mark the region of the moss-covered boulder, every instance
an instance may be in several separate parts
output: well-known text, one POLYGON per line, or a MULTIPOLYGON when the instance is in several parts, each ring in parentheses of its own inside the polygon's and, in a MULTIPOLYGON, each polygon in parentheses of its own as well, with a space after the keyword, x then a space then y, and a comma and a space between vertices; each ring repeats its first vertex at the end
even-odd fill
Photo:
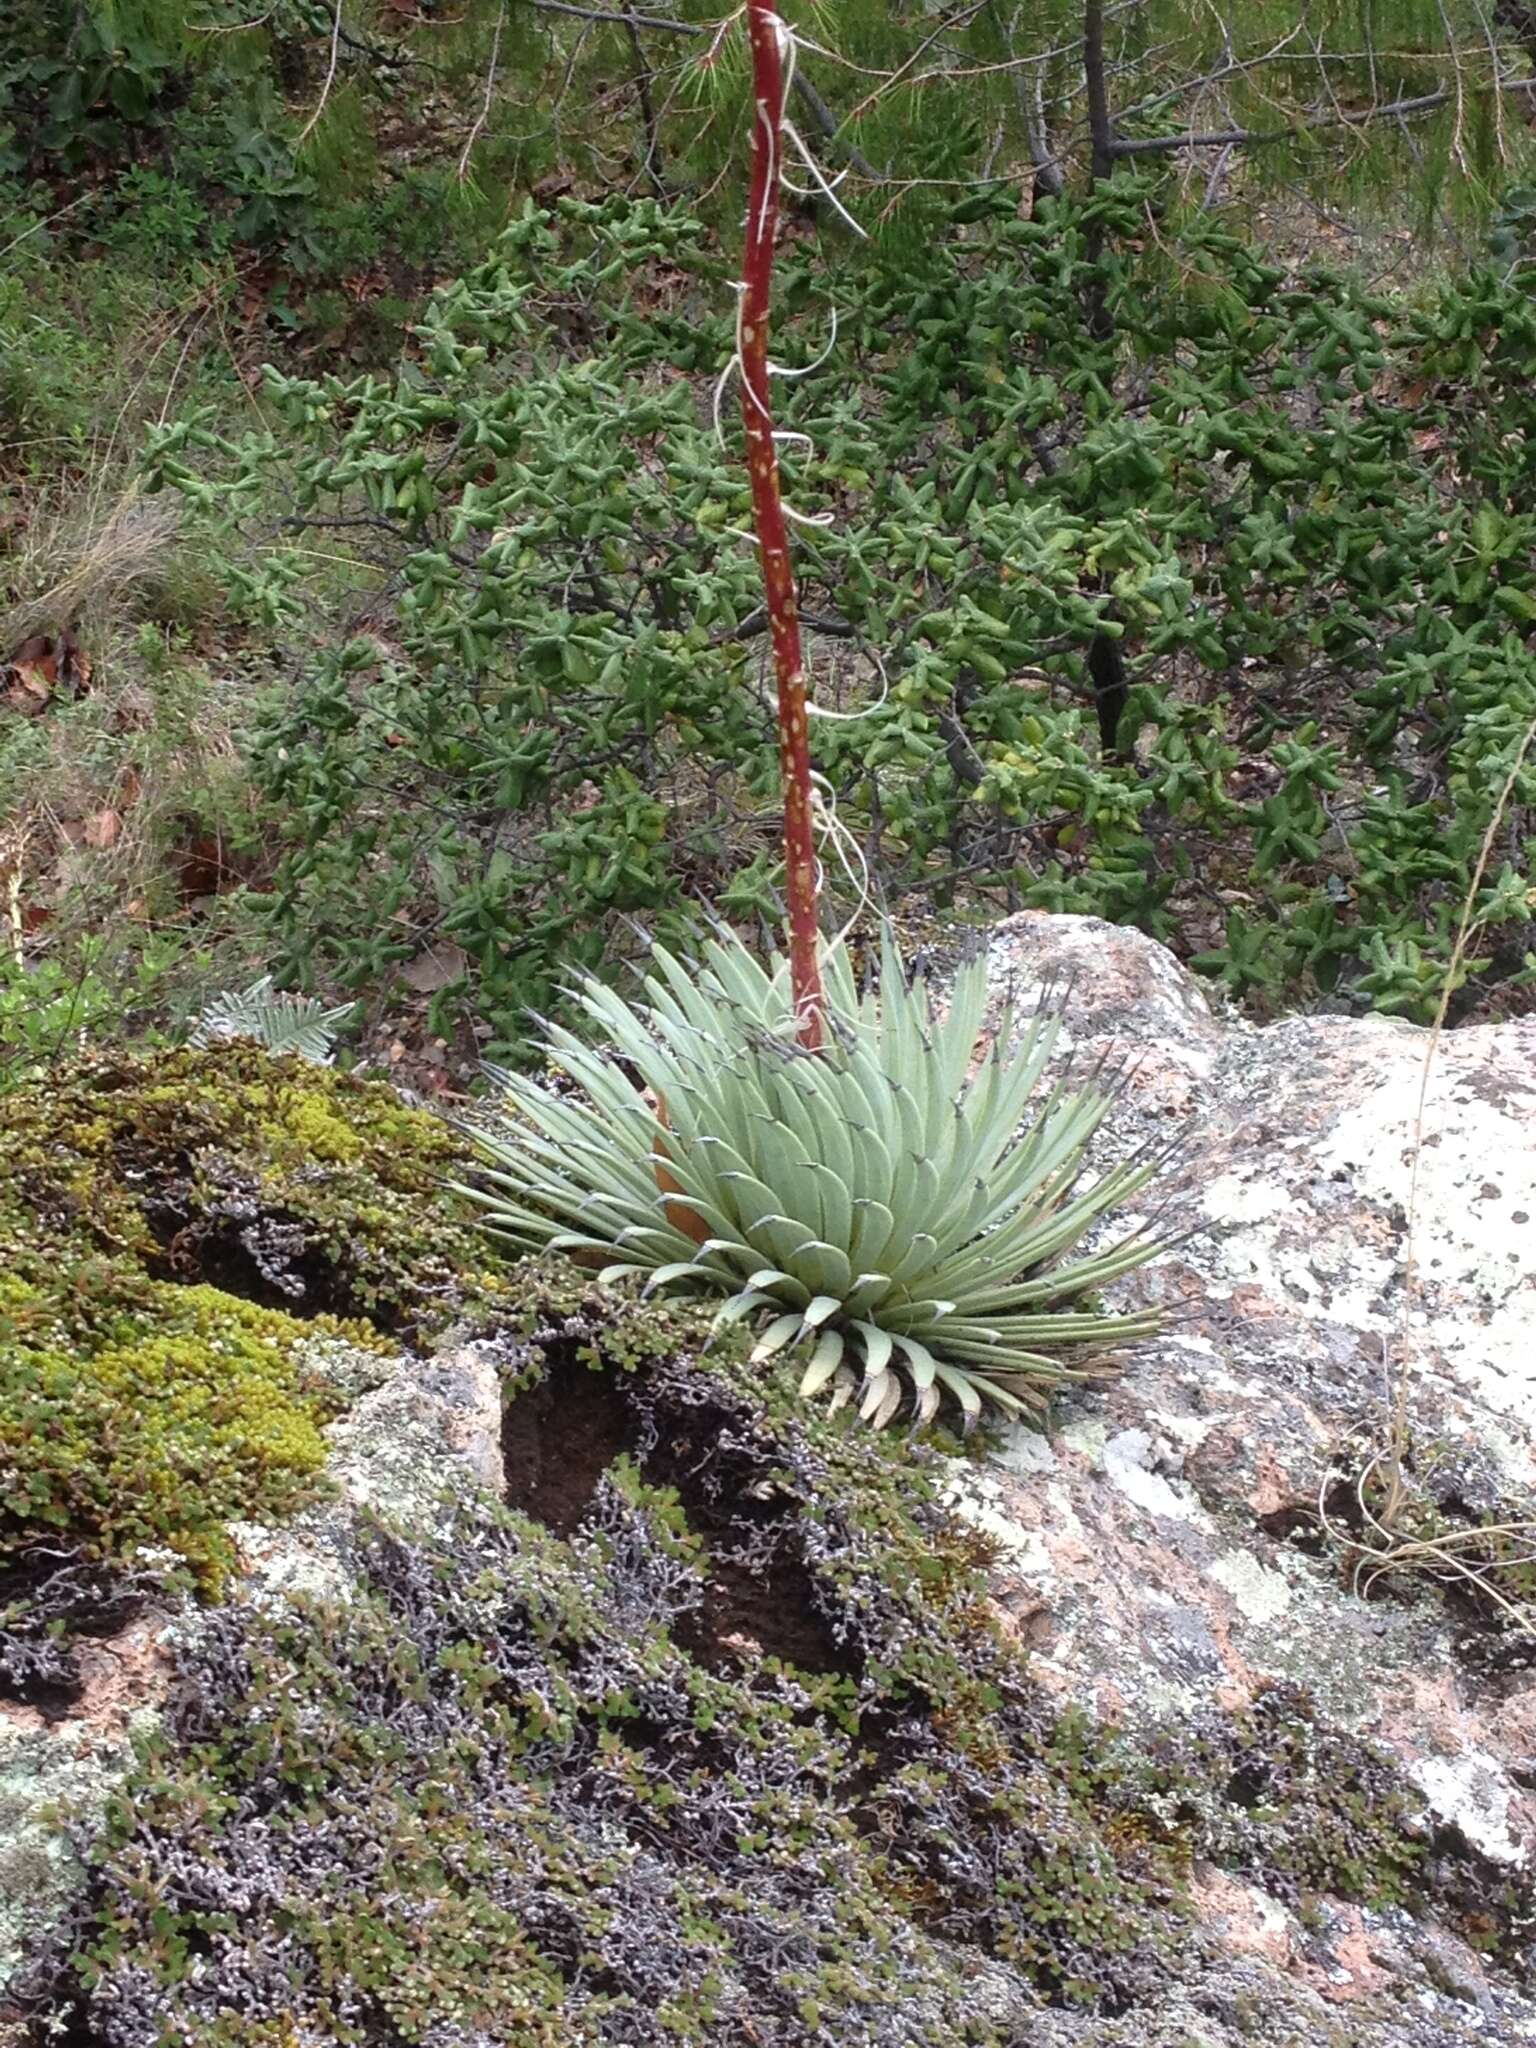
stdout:
POLYGON ((290 1513, 316 1481, 326 1457, 321 1429, 346 1399, 329 1362, 336 1351, 387 1353, 403 1336, 422 1343, 501 1283, 482 1273, 481 1242, 442 1187, 456 1148, 444 1124, 404 1105, 390 1089, 237 1044, 207 1051, 89 1059, 65 1080, 0 1098, 0 1696, 40 1699, 64 1677, 71 1629, 99 1623, 104 1568, 170 1555, 209 1591, 230 1560, 229 1521, 290 1513))
POLYGON ((345 1599, 231 1605, 212 1613, 185 1654, 161 1733, 113 1811, 84 1907, 38 1997, 38 2027, 77 2000, 88 2038, 139 2048, 174 2038, 224 2048, 316 2043, 734 2044, 995 2042, 1044 1999, 1111 2005, 1151 1992, 1182 1929, 1179 1895, 1189 1844, 1157 1811, 1135 1757, 1034 1690, 988 1615, 982 1543, 939 1506, 937 1457, 903 1458, 855 1426, 805 1416, 731 1347, 705 1353, 706 1322, 684 1306, 601 1303, 582 1277, 524 1268, 522 1306, 503 1340, 505 1500, 463 1493, 437 1530, 355 1518, 345 1599))
MULTIPOLYGON (((1113 2016, 1180 2010, 1216 1960, 1190 1908, 1202 1868, 1251 1872, 1289 1896, 1342 1895, 1401 1919, 1478 1881, 1476 1858, 1424 1835, 1401 1780, 1371 1745, 1320 1728, 1299 1691, 1148 1739, 1107 1728, 1037 1683, 997 1622, 987 1594, 988 1546, 942 1504, 952 1461, 804 1411, 684 1306, 601 1300, 584 1276, 525 1267, 500 1335, 470 1348, 497 1365, 506 1394, 502 1498, 454 1481, 439 1516, 391 1522, 364 1508, 350 1516, 342 1593, 215 1608, 185 1650, 163 1724, 112 1809, 74 1922, 22 1983, 35 2048, 67 2014, 71 2040, 114 2048, 204 2047, 527 2048, 913 2048, 1124 2041, 1113 2016)), ((1251 1988, 1254 2041, 1450 2047, 1463 2033, 1336 2032, 1308 1993, 1261 1978, 1251 1988)), ((1166 2040, 1247 2041, 1199 2029, 1166 2040)))
MULTIPOLYGON (((1216 1941, 1199 1917, 1244 1896, 1332 1914, 1420 1966, 1407 1929, 1464 1936, 1446 1968, 1459 1986, 1473 1938, 1501 1969, 1527 1961, 1531 1901, 1468 1842, 1434 1829, 1394 1761, 1291 1684, 1165 1722, 1106 1726, 1052 1672, 1037 1676, 998 1614, 992 1540, 954 1507, 977 1470, 945 1441, 914 1445, 802 1409, 784 1375, 750 1366, 738 1335, 711 1346, 696 1309, 605 1294, 573 1267, 519 1266, 499 1275, 439 1184, 454 1165, 452 1136, 381 1089, 240 1049, 89 1067, 54 1095, 11 1098, 1 1221, 8 1405, 30 1417, 4 1441, 1 1535, 30 1613, 0 1644, 40 1699, 73 1629, 117 1634, 168 1547, 206 1595, 166 1644, 173 1666, 156 1727, 132 1726, 132 1770, 75 1751, 67 1697, 0 1751, 0 1826, 19 1771, 94 1806, 83 1881, 65 1921, 0 1997, 0 2038, 87 2048, 822 2048, 1191 2048, 1451 2048, 1492 2038, 1514 2003, 1469 2017, 1421 1971, 1410 2031, 1398 1990, 1338 2022, 1323 1993, 1216 1941), (432 1347, 469 1310, 474 1339, 432 1347)), ((10 1867, 43 1872, 58 1841, 31 1794, 10 1867)))
POLYGON ((73 1331, 115 1319, 148 1281, 205 1282, 228 1294, 301 1317, 334 1314, 406 1336, 440 1330, 461 1307, 466 1276, 484 1265, 482 1237, 442 1188, 461 1151, 448 1125, 407 1105, 387 1086, 238 1044, 137 1057, 115 1054, 88 1059, 66 1079, 8 1094, 0 1103, 0 1246, 9 1264, 55 1288, 73 1331))

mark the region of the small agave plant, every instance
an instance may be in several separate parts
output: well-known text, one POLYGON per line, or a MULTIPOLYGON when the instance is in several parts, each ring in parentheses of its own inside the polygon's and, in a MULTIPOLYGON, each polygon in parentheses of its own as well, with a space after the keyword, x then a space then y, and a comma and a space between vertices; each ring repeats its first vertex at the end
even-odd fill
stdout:
POLYGON ((558 1085, 503 1075, 508 1121, 473 1129, 487 1163, 483 1187, 462 1189, 488 1208, 487 1226, 523 1250, 554 1248, 601 1267, 602 1282, 641 1280, 647 1292, 675 1286, 724 1297, 718 1321, 761 1324, 755 1360, 798 1348, 806 1356, 800 1388, 884 1425, 910 1400, 918 1422, 928 1422, 951 1395, 968 1428, 986 1401, 1011 1414, 1040 1411, 1053 1384, 1106 1375, 1108 1351, 1157 1328, 1157 1312, 1109 1315, 1084 1303, 1091 1291, 1150 1260, 1166 1242, 1141 1228, 1106 1249, 1079 1250, 1092 1226, 1147 1183, 1156 1161, 1133 1158, 1083 1186, 1084 1151, 1115 1097, 1113 1084, 1055 1085, 1035 1104, 1059 1022, 1044 1011, 1029 1020, 1018 1046, 1006 1015, 976 1058, 988 995, 984 961, 965 966, 942 1010, 923 981, 910 982, 888 937, 877 993, 859 995, 844 948, 825 954, 825 1039, 814 1053, 799 1045, 785 962, 760 963, 734 935, 721 933, 688 966, 658 945, 638 1004, 589 979, 574 996, 607 1045, 598 1051, 563 1026, 545 1027, 558 1085))
POLYGON ((908 979, 888 938, 877 995, 859 996, 844 948, 823 948, 819 927, 816 787, 808 749, 809 702, 777 445, 769 360, 772 272, 786 139, 834 205, 836 198, 784 113, 800 42, 773 0, 745 0, 756 118, 736 347, 720 385, 739 377, 749 479, 776 679, 783 786, 788 957, 762 963, 724 931, 688 966, 658 946, 637 1005, 590 979, 573 993, 606 1044, 595 1050, 565 1028, 547 1027, 550 1054, 565 1087, 505 1076, 507 1122, 474 1131, 488 1163, 484 1187, 463 1189, 489 1208, 488 1225, 522 1249, 559 1248, 650 1291, 676 1285, 723 1296, 719 1319, 760 1323, 757 1360, 797 1347, 806 1354, 801 1389, 884 1425, 910 1400, 920 1423, 952 1396, 968 1426, 988 1402, 1010 1414, 1041 1410, 1054 1383, 1103 1375, 1109 1348, 1153 1331, 1156 1313, 1110 1316, 1087 1304, 1091 1291, 1149 1260, 1163 1245, 1142 1229, 1108 1249, 1079 1250, 1093 1225, 1147 1182, 1155 1162, 1131 1159, 1084 1187, 1084 1155, 1114 1096, 1100 1080, 1051 1090, 1029 1114, 1056 1039, 1056 1020, 1036 1014, 1015 1051, 1012 1019, 1002 1019, 982 1059, 974 1057, 988 998, 983 964, 963 968, 946 1008, 908 979))

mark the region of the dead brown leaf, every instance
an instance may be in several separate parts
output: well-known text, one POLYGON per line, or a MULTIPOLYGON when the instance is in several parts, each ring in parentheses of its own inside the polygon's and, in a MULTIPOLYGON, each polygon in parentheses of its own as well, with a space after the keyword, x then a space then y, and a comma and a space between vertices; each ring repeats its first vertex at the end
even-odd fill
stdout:
POLYGON ((449 941, 443 941, 425 950, 403 968, 400 977, 405 986, 417 994, 431 995, 463 977, 468 967, 468 959, 463 949, 449 941))
POLYGON ((123 820, 120 812, 109 805, 87 816, 84 822, 83 840, 85 845, 96 850, 105 850, 115 844, 122 831, 123 820))
POLYGON ((0 664, 0 708, 28 717, 39 716, 60 693, 79 698, 88 690, 92 671, 90 659, 72 633, 67 630, 59 634, 34 634, 19 644, 6 661, 0 664))

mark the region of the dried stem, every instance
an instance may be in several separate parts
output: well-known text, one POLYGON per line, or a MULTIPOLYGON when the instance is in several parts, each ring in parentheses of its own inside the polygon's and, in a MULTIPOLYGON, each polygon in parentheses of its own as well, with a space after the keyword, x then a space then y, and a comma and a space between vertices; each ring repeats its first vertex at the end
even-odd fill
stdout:
POLYGON ((748 0, 747 12, 754 76, 754 146, 740 312, 740 369, 749 472, 778 695, 791 985, 799 1042, 810 1051, 820 1048, 823 1034, 823 997, 819 958, 818 879, 802 641, 775 442, 768 351, 786 89, 785 32, 773 0, 748 0))

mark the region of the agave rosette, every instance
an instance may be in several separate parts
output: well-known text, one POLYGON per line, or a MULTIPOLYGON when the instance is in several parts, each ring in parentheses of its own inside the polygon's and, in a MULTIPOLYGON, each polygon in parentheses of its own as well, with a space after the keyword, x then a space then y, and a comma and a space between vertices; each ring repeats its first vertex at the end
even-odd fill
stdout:
POLYGON ((923 980, 910 981, 888 934, 877 993, 859 994, 845 948, 828 949, 826 1046, 812 1055, 796 1046, 784 963, 758 961, 733 934, 720 933, 691 964, 657 946, 637 1005, 590 978, 574 994, 599 1036, 596 1047, 559 1025, 546 1026, 550 1060, 569 1086, 504 1075, 506 1121, 473 1129, 486 1163, 481 1187, 463 1189, 488 1208, 487 1226, 523 1250, 559 1249, 600 1265, 604 1283, 638 1278, 647 1290, 676 1286, 725 1296, 718 1320, 760 1324, 754 1358, 805 1349, 801 1393, 850 1402, 878 1426, 896 1415, 910 1389, 917 1419, 929 1420, 949 1394, 969 1425, 987 1400, 1008 1413, 1039 1412, 1053 1384, 1103 1375, 1109 1350, 1155 1330, 1157 1312, 1112 1315, 1084 1305, 1084 1297, 1153 1257, 1167 1242, 1141 1227, 1109 1247, 1081 1248, 1098 1221, 1145 1186, 1157 1162, 1130 1158, 1084 1185, 1084 1153, 1116 1093, 1104 1078, 1042 1088, 1060 1020, 1044 1006, 1016 1033, 1012 1015, 996 1020, 987 1051, 977 1052, 989 1000, 984 961, 963 966, 942 1009, 923 980))

